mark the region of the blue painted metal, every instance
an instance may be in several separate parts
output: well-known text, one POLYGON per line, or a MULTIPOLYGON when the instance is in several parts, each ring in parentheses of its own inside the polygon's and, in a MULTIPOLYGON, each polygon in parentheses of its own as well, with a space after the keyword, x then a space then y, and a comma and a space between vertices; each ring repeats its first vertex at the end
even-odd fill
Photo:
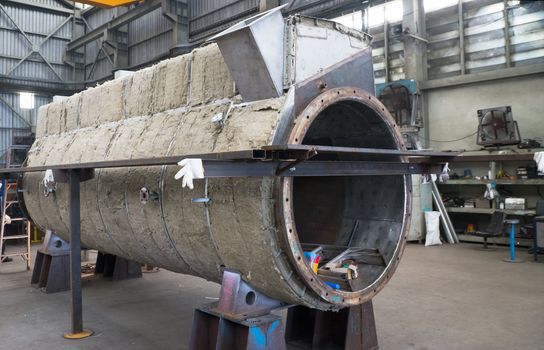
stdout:
POLYGON ((509 239, 510 247, 510 257, 508 258, 503 259, 504 261, 514 263, 521 263, 525 261, 521 259, 516 259, 515 252, 515 224, 519 224, 517 223, 521 222, 517 219, 511 219, 509 220, 505 220, 505 222, 511 224, 510 235, 509 239))
POLYGON ((408 90, 410 94, 414 94, 418 92, 417 88, 416 83, 413 79, 403 79, 392 82, 382 83, 380 83, 375 85, 375 95, 379 97, 381 93, 382 93, 384 89, 390 86, 400 85, 406 87, 408 90))
POLYGON ((3 178, 1 182, 0 197, 0 205, 2 209, 3 207, 4 196, 5 190, 6 180, 4 179, 3 178))
POLYGON ((511 223, 510 238, 510 256, 511 260, 515 261, 516 260, 515 253, 515 228, 514 223, 511 223))

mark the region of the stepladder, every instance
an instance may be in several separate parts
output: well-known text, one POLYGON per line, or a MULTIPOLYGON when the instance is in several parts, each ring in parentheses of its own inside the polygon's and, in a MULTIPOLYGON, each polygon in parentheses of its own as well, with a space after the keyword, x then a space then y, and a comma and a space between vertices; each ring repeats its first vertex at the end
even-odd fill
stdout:
POLYGON ((31 241, 31 222, 24 214, 18 200, 18 186, 17 182, 9 179, 2 179, 0 191, 1 205, 0 234, 0 262, 4 262, 12 258, 21 257, 26 263, 26 269, 30 271, 31 261, 30 245, 31 241), (7 241, 15 241, 24 242, 22 246, 18 244, 15 248, 10 245, 9 251, 7 248, 7 241))

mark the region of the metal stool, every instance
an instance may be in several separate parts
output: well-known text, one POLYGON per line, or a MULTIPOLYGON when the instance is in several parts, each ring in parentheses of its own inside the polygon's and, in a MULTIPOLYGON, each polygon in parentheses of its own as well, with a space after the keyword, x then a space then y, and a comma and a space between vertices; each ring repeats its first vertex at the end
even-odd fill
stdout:
POLYGON ((519 224, 521 220, 517 219, 507 219, 509 220, 505 220, 505 222, 511 224, 510 237, 509 236, 510 246, 510 256, 509 258, 505 258, 502 260, 506 262, 517 263, 522 263, 525 261, 520 259, 516 259, 515 254, 515 224, 519 224))

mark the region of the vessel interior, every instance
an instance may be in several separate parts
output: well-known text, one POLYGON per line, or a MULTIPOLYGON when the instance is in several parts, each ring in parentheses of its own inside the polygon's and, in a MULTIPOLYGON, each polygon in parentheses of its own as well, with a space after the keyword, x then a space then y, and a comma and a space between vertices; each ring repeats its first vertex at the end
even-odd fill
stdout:
MULTIPOLYGON (((351 292, 359 291, 370 286, 379 278, 393 257, 402 234, 405 206, 404 177, 400 175, 370 175, 364 176, 306 177, 295 177, 293 184, 293 204, 297 235, 305 253, 307 263, 319 256, 317 277, 333 288, 351 292), (349 264, 357 267, 345 269, 349 264)), ((364 104, 354 101, 341 101, 329 106, 317 115, 303 139, 302 144, 368 148, 397 149, 397 143, 391 131, 380 114, 364 104)), ((332 161, 336 160, 389 161, 395 160, 390 156, 375 156, 318 154, 311 160, 332 161)))

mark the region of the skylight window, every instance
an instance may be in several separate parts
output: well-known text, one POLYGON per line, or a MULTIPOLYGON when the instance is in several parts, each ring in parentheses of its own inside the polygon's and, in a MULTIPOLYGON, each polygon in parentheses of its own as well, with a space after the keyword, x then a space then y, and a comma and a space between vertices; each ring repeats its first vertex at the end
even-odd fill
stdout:
POLYGON ((402 0, 394 0, 381 5, 370 7, 368 14, 368 21, 369 27, 375 27, 383 25, 385 19, 390 23, 401 21, 403 17, 403 5, 402 0))
POLYGON ((360 30, 362 29, 362 16, 361 11, 356 11, 351 13, 334 18, 333 20, 348 27, 353 29, 360 30))
POLYGON ((23 109, 33 109, 35 106, 35 102, 34 95, 35 94, 26 92, 22 92, 19 94, 20 100, 20 108, 23 109))
POLYGON ((426 13, 435 11, 458 4, 459 0, 424 0, 423 3, 424 10, 426 13))

